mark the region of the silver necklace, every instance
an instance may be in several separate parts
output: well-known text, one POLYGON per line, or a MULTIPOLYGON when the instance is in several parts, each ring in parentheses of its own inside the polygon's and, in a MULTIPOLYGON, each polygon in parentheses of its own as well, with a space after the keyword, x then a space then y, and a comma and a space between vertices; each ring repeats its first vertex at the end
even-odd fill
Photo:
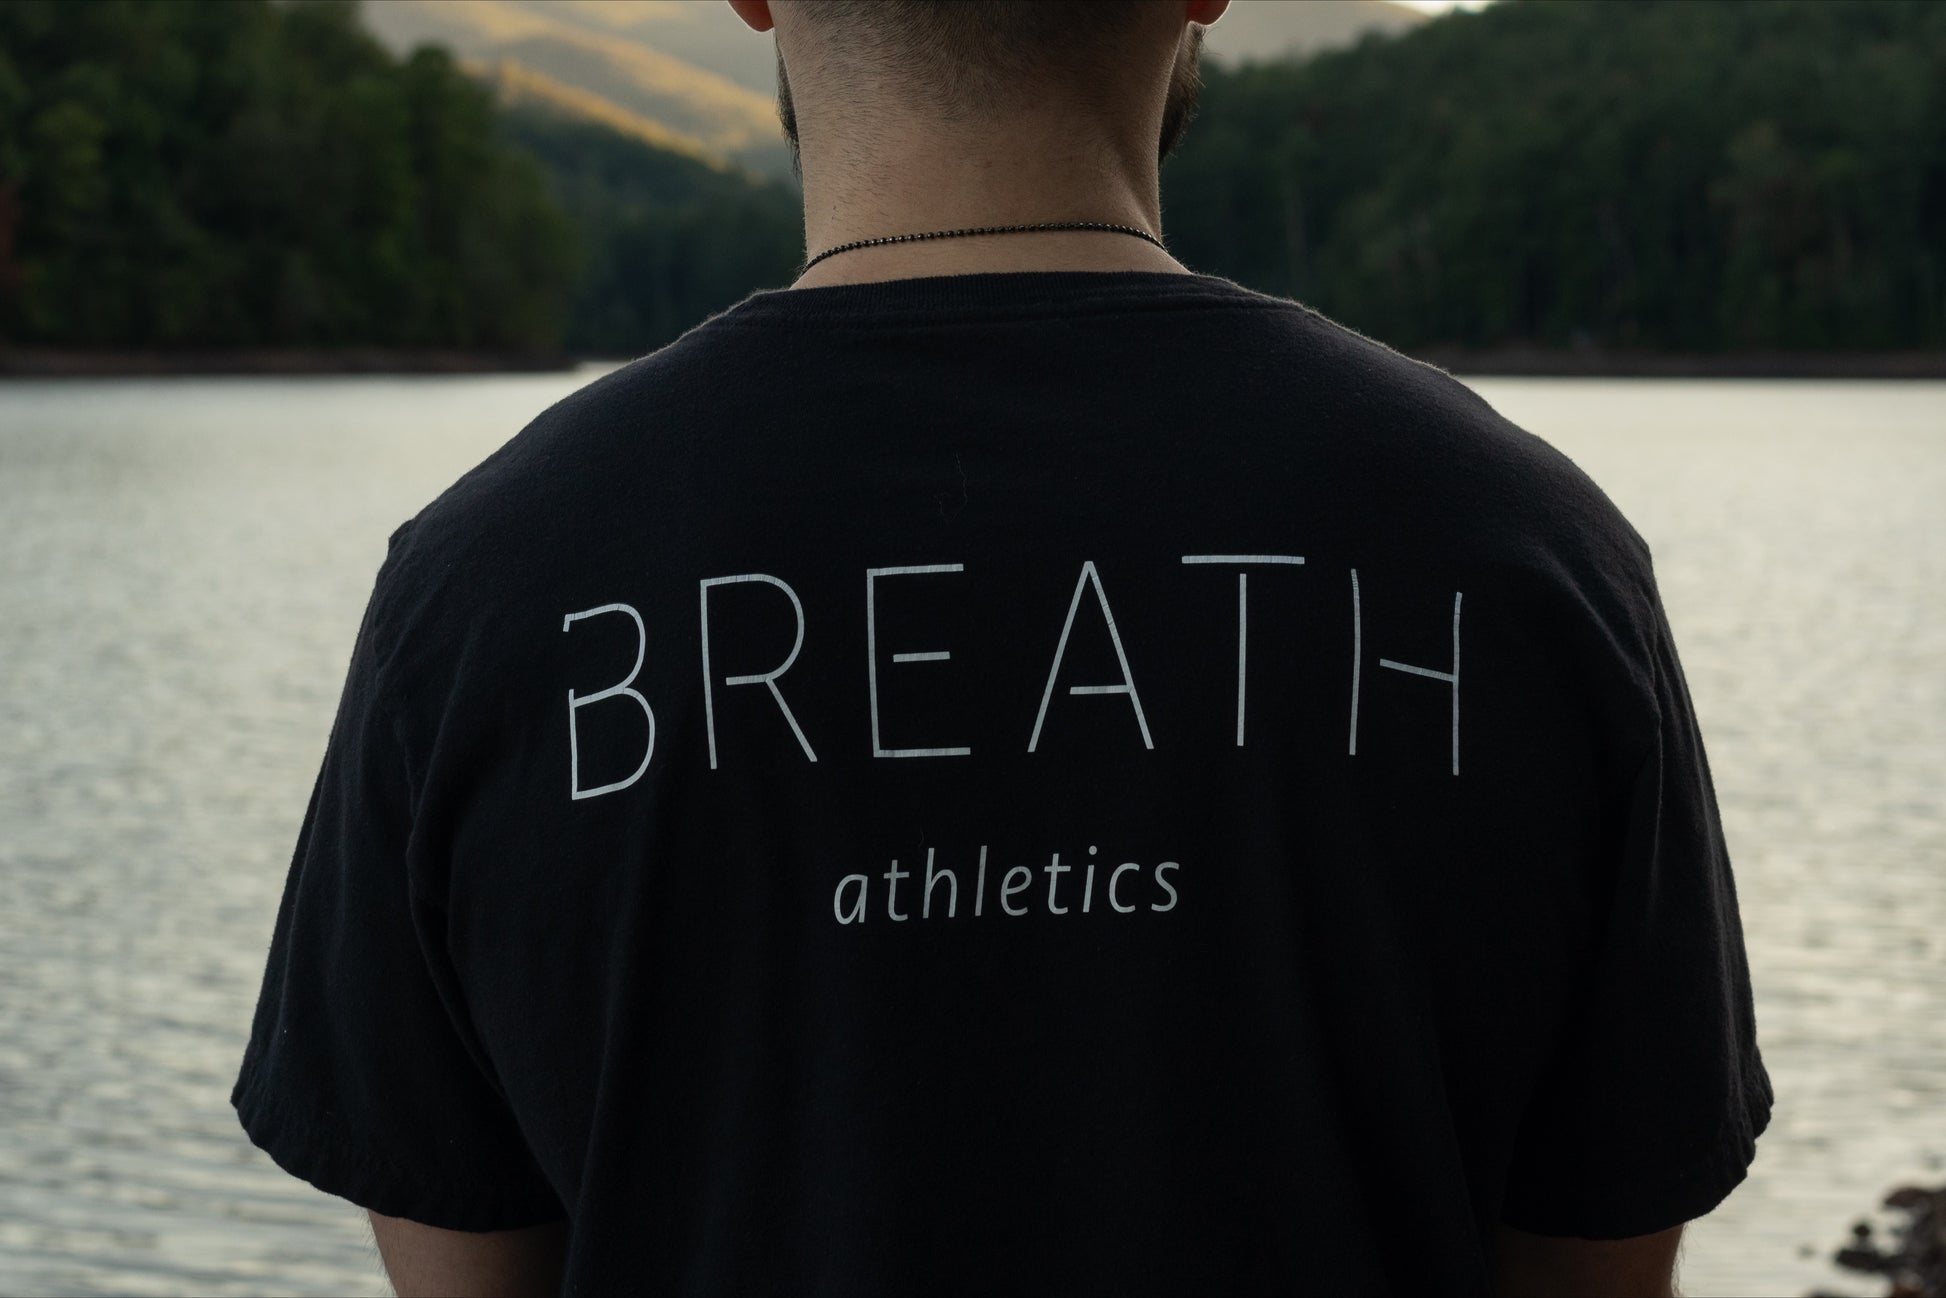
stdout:
POLYGON ((859 248, 927 239, 975 235, 998 234, 1038 230, 1071 229, 1101 230, 1131 235, 1145 240, 1166 252, 1166 246, 1158 239, 1141 229, 1119 224, 1085 221, 1068 221, 973 228, 894 235, 854 241, 828 249, 807 260, 800 269, 800 274, 827 257, 859 248))

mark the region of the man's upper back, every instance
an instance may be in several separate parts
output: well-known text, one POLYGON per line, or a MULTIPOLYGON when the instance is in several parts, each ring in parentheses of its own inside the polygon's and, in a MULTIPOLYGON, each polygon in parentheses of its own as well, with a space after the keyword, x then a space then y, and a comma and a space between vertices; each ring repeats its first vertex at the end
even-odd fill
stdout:
POLYGON ((258 1140, 326 1187, 385 1213, 468 1230, 572 1217, 571 1290, 1152 1292, 1321 1286, 1485 1291, 1493 1226, 1604 1238, 1653 1232, 1708 1211, 1742 1177, 1769 1109, 1727 860, 1692 715, 1643 542, 1580 471, 1452 380, 1288 303, 1210 276, 1077 272, 956 276, 759 294, 559 403, 397 533, 367 616, 297 860, 237 1101, 258 1140))

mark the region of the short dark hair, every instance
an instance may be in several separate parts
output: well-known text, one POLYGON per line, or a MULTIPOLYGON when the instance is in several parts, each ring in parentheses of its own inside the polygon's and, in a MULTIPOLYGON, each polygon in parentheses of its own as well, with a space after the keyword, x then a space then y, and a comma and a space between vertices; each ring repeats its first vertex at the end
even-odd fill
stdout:
POLYGON ((801 7, 830 53, 861 78, 895 84, 949 116, 969 115, 1015 103, 1023 95, 1057 80, 1085 93, 1107 84, 1140 32, 1139 16, 1149 0, 812 0, 801 7))

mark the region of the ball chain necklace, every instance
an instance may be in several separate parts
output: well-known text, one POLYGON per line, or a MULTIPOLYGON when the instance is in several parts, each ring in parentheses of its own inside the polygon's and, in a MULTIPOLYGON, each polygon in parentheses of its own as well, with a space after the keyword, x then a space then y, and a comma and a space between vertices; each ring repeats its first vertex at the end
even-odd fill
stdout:
POLYGON ((799 272, 806 271, 823 259, 844 252, 866 247, 937 238, 1021 232, 1025 231, 1070 229, 1108 231, 1140 237, 1167 253, 1167 248, 1159 239, 1138 228, 1112 223, 1085 221, 1068 221, 971 228, 895 235, 854 241, 828 249, 807 260, 799 272))

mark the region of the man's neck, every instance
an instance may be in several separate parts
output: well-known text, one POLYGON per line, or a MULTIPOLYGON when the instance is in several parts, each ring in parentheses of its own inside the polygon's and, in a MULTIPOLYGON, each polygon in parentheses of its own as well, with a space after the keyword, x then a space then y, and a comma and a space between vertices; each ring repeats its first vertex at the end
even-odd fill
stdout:
MULTIPOLYGON (((1045 116, 974 140, 882 133, 821 156, 807 149, 803 162, 807 257, 855 240, 954 229, 1083 220, 1130 226, 1160 236, 1156 159, 1103 141, 1084 148, 1045 116)), ((1165 251, 1134 235, 1102 230, 1039 230, 990 235, 958 236, 860 248, 836 254, 806 271, 791 287, 804 288, 928 276, 999 272, 1131 270, 1193 274, 1165 251)))
POLYGON ((788 287, 798 289, 909 278, 1000 272, 1092 271, 1146 271, 1181 274, 1194 273, 1164 251, 1133 236, 1103 231, 1031 231, 999 235, 971 236, 862 248, 839 254, 809 269, 788 287))

